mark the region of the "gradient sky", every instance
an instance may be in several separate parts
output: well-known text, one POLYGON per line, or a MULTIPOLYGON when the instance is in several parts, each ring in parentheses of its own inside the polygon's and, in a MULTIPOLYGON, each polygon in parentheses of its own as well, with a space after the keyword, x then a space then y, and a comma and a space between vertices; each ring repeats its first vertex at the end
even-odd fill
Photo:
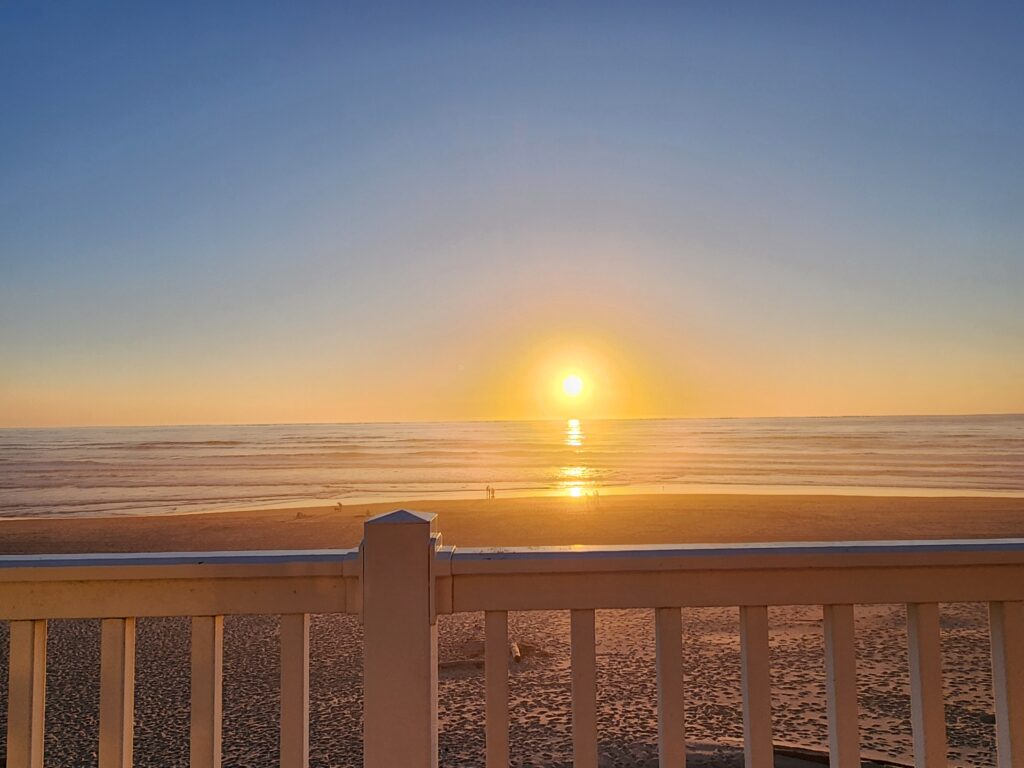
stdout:
POLYGON ((1019 5, 992 3, 514 3, 500 9, 482 4, 4 3, 0 18, 0 425, 118 424, 559 417, 806 415, 1024 411, 1024 16, 1019 5), (571 406, 557 395, 557 380, 572 369, 588 382, 583 400, 571 406))

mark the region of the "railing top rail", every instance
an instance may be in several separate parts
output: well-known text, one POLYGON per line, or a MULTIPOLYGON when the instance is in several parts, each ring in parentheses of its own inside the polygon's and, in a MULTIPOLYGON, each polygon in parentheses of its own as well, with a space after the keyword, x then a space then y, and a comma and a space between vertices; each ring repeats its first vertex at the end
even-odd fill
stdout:
POLYGON ((244 551, 175 552, 19 555, 0 555, 0 569, 11 568, 49 568, 192 565, 269 565, 303 563, 344 563, 358 558, 358 549, 315 549, 311 550, 266 550, 244 551))
POLYGON ((0 583, 141 580, 213 578, 261 578, 332 577, 357 578, 359 553, 356 549, 324 550, 288 550, 77 554, 0 556, 0 583))
POLYGON ((326 613, 357 612, 359 603, 358 582, 360 567, 358 550, 293 550, 25 555, 0 556, 0 617, 7 619, 99 618, 153 616, 209 616, 235 614, 326 613))
POLYGON ((824 542, 784 542, 662 545, 456 548, 452 554, 452 574, 470 574, 553 571, 672 570, 740 569, 979 564, 1024 564, 1024 538, 1004 539, 911 540, 824 542))
POLYGON ((667 553, 692 556, 701 556, 725 554, 748 554, 754 552, 768 552, 778 554, 799 554, 811 552, 843 552, 985 551, 1024 550, 1024 538, 1002 538, 998 539, 931 539, 907 540, 804 541, 664 544, 648 545, 580 545, 456 548, 458 555, 471 558, 496 556, 503 557, 542 556, 561 557, 567 553, 582 557, 621 554, 626 556, 647 554, 653 556, 667 553))

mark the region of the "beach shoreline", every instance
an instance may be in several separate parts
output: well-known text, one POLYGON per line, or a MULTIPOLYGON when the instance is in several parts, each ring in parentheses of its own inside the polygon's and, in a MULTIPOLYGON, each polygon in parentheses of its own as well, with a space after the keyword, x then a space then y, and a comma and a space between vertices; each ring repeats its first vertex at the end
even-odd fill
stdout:
POLYGON ((0 509, 2 517, 75 517, 156 515, 302 507, 340 503, 346 506, 417 499, 445 501, 483 499, 491 488, 499 498, 666 495, 815 495, 1024 497, 1024 474, 1019 448, 1024 430, 1024 415, 934 417, 869 417, 737 419, 640 419, 294 425, 222 425, 26 431, 0 429, 0 464, 5 470, 0 509))
POLYGON ((350 548, 359 545, 363 523, 371 516, 400 508, 436 513, 446 543, 458 546, 533 546, 579 544, 624 544, 744 543, 755 541, 845 541, 1024 537, 1024 498, 961 496, 724 494, 726 493, 580 496, 540 496, 487 499, 414 499, 403 502, 322 504, 161 515, 115 515, 108 517, 76 517, 0 518, 0 554, 52 554, 82 552, 205 551, 257 549, 350 548))

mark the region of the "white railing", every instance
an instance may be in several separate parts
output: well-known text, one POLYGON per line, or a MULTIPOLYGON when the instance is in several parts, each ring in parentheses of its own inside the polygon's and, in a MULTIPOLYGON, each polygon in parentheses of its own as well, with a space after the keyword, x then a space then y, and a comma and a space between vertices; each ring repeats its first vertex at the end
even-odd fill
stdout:
POLYGON ((462 549, 442 546, 432 516, 400 511, 367 520, 360 550, 167 555, 0 558, 0 618, 11 620, 8 766, 42 766, 43 693, 45 669, 45 618, 102 618, 100 767, 131 765, 134 635, 135 616, 193 615, 191 766, 218 766, 220 759, 222 616, 226 614, 281 614, 281 765, 290 768, 308 765, 308 613, 361 613, 364 626, 364 765, 370 768, 437 766, 437 614, 483 611, 485 615, 486 766, 505 768, 509 755, 507 612, 532 610, 570 610, 574 765, 597 768, 595 609, 651 608, 655 617, 660 766, 685 766, 681 608, 711 606, 739 606, 746 766, 768 768, 773 760, 767 607, 778 605, 823 606, 831 765, 847 768, 860 765, 853 605, 902 603, 907 605, 914 758, 918 767, 946 766, 946 740, 939 637, 939 602, 986 602, 990 607, 999 766, 1024 767, 1024 540, 1004 540, 661 546, 462 549))
POLYGON ((125 768, 132 765, 135 646, 135 621, 137 617, 192 616, 190 764, 193 768, 219 767, 221 759, 223 616, 241 614, 279 614, 281 618, 281 761, 284 766, 305 766, 308 762, 309 613, 356 613, 360 602, 358 552, 354 550, 290 551, 33 556, 0 557, 0 618, 10 621, 7 747, 7 768, 43 768, 43 749, 47 619, 100 618, 101 622, 100 718, 98 755, 101 768, 125 768))

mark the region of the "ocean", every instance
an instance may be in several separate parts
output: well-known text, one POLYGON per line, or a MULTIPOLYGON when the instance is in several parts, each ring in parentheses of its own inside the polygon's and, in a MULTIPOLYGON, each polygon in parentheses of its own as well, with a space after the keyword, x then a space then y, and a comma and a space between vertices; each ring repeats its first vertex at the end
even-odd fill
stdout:
POLYGON ((499 497, 558 494, 576 496, 631 492, 708 492, 999 495, 1024 496, 1024 415, 719 419, 600 420, 136 427, 132 428, 0 429, 0 516, 63 516, 184 513, 227 508, 483 497, 489 485, 499 497))

